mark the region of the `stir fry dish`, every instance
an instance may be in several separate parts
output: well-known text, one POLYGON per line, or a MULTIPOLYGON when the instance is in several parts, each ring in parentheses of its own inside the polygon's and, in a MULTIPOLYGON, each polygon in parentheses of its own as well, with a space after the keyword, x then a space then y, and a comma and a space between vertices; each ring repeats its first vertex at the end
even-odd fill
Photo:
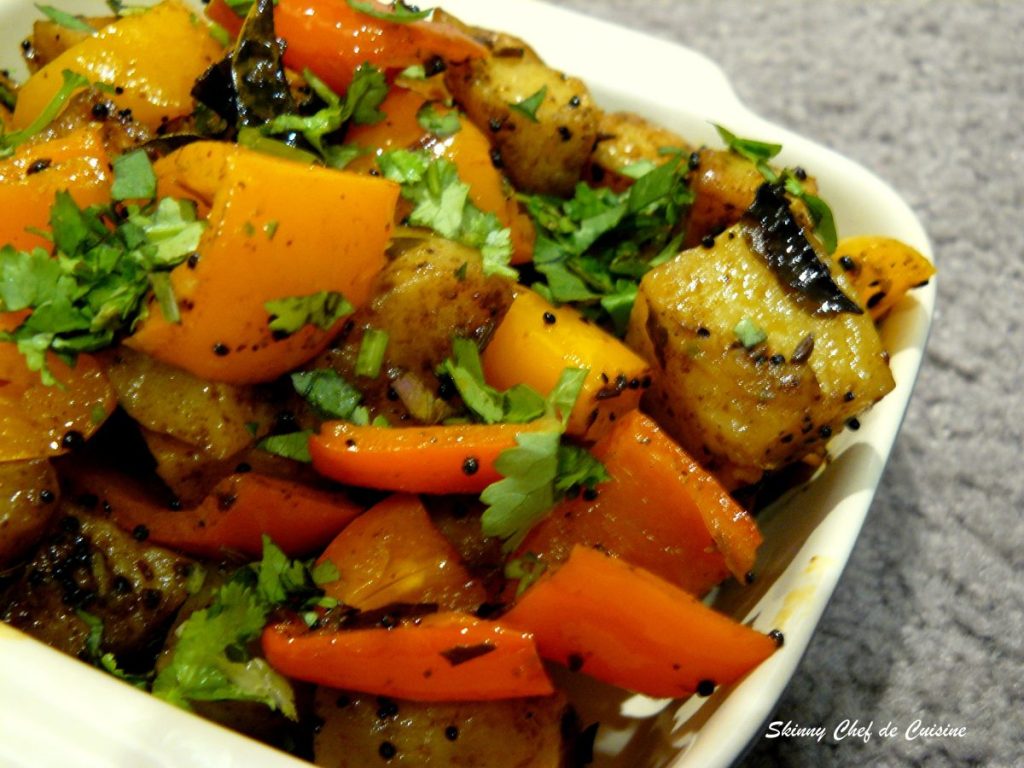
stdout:
POLYGON ((111 2, 111 16, 88 19, 45 5, 22 46, 29 76, 0 80, 0 617, 11 626, 157 697, 325 766, 419 765, 560 766, 585 762, 597 724, 581 722, 555 680, 581 675, 654 698, 705 696, 740 679, 771 655, 781 640, 720 614, 701 601, 722 580, 753 581, 760 536, 753 514, 781 479, 805 476, 826 459, 829 441, 895 386, 876 324, 934 269, 914 248, 881 236, 842 238, 809 171, 776 163, 781 147, 717 128, 722 144, 701 146, 636 114, 603 111, 581 80, 551 69, 523 39, 467 25, 442 11, 359 0, 212 0, 202 17, 176 0, 145 8, 111 2))

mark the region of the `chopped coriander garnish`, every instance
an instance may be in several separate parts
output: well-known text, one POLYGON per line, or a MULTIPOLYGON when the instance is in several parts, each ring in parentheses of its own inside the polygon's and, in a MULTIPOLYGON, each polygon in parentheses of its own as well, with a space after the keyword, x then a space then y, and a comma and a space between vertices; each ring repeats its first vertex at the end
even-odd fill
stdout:
POLYGON ((291 374, 291 382, 296 392, 323 418, 336 419, 349 419, 362 398, 360 392, 332 369, 317 369, 315 370, 298 372, 291 374))
POLYGON ((264 135, 260 128, 248 127, 240 127, 237 134, 237 143, 241 146, 269 155, 296 162, 312 164, 319 162, 321 158, 314 154, 269 137, 264 135))
POLYGON ((115 200, 142 199, 147 200, 151 199, 156 195, 157 181, 153 168, 144 150, 134 150, 121 155, 113 161, 115 180, 111 187, 111 197, 115 200))
POLYGON ((525 385, 518 385, 502 393, 485 383, 478 347, 471 339, 455 338, 452 342, 453 356, 440 365, 439 372, 450 376, 463 402, 475 417, 485 423, 524 423, 535 420, 546 413, 546 403, 542 396, 525 385))
POLYGON ((496 274, 515 279, 519 274, 508 265, 512 254, 511 233, 492 213, 482 211, 468 199, 469 185, 460 180, 455 164, 445 158, 435 158, 425 151, 395 150, 381 154, 378 163, 385 177, 400 184, 402 197, 416 204, 408 220, 412 225, 430 228, 442 236, 480 250, 483 261, 483 268, 486 275, 496 274))
POLYGON ((382 330, 369 328, 363 334, 355 365, 355 375, 372 378, 376 378, 380 372, 389 339, 388 333, 382 330))
POLYGON ((488 506, 480 519, 484 535, 503 538, 505 551, 514 550, 523 540, 531 527, 541 520, 557 502, 581 485, 589 487, 608 479, 603 465, 583 448, 562 443, 562 436, 570 414, 588 373, 585 369, 566 368, 546 401, 546 413, 558 420, 552 429, 540 432, 525 432, 516 436, 517 446, 503 452, 494 464, 503 479, 486 486, 479 499, 488 506))
POLYGON ((764 330, 748 317, 743 317, 734 328, 734 333, 741 343, 746 349, 750 349, 767 340, 767 335, 764 330))
POLYGON ((547 95, 547 85, 541 87, 538 91, 516 103, 509 103, 509 107, 523 115, 533 122, 538 122, 537 111, 547 95))
POLYGON ((62 70, 62 84, 51 100, 30 124, 23 129, 5 134, 0 126, 0 158, 10 155, 17 146, 38 133, 51 123, 74 93, 81 88, 86 87, 90 84, 88 78, 70 70, 62 70))
POLYGON ((260 635, 272 611, 283 606, 303 611, 318 604, 324 594, 319 585, 336 577, 336 573, 312 567, 312 563, 289 559, 268 537, 263 536, 263 559, 240 569, 222 586, 215 591, 210 606, 195 612, 178 627, 170 662, 156 677, 152 691, 157 696, 186 709, 190 708, 189 702, 231 700, 260 702, 294 720, 297 715, 291 684, 262 658, 252 656, 248 648, 260 635))
POLYGON ((541 560, 537 554, 532 552, 527 552, 520 557, 507 562, 504 569, 506 579, 519 581, 516 590, 516 598, 520 597, 547 569, 547 564, 541 560))
POLYGON ((271 331, 284 336, 291 335, 307 325, 313 325, 323 330, 329 330, 338 320, 354 312, 354 307, 340 293, 332 291, 321 291, 310 295, 286 297, 265 302, 264 307, 270 316, 268 323, 271 331))
POLYGON ((414 6, 408 5, 400 0, 396 0, 384 8, 373 2, 365 2, 361 0, 346 0, 347 4, 355 10, 379 20, 403 24, 423 20, 429 17, 433 12, 433 8, 421 10, 414 6), (391 10, 385 10, 388 6, 391 10))
POLYGON ((81 18, 56 8, 52 6, 36 4, 36 8, 55 23, 65 28, 78 32, 83 32, 90 35, 95 34, 96 30, 81 18))
POLYGON ((417 121, 422 128, 429 133, 441 138, 453 135, 461 129, 461 124, 457 111, 450 111, 443 114, 438 112, 433 102, 427 102, 417 111, 417 121))
POLYGON ((168 271, 184 261, 197 248, 205 223, 196 219, 194 203, 166 198, 142 208, 129 204, 126 217, 109 206, 94 206, 81 210, 67 192, 58 192, 50 213, 50 226, 57 259, 39 247, 27 253, 5 245, 0 251, 0 311, 34 310, 14 331, 0 332, 0 340, 15 342, 31 370, 39 371, 44 384, 56 383, 46 365, 47 350, 69 357, 109 346, 118 334, 131 331, 147 311, 145 297, 155 287, 165 314, 176 314, 169 282, 154 276, 168 271))
POLYGON ((330 145, 325 138, 340 129, 349 119, 357 124, 374 124, 385 118, 379 107, 388 93, 387 82, 382 72, 367 62, 358 67, 344 98, 338 96, 327 85, 308 69, 304 70, 303 77, 316 95, 325 103, 325 107, 311 115, 284 114, 272 119, 259 129, 264 136, 299 132, 319 154, 328 166, 341 167, 352 159, 357 151, 350 147, 330 145))
POLYGON ((426 74, 425 67, 421 64, 415 64, 406 68, 399 73, 398 77, 413 80, 426 80, 426 74))
POLYGON ((767 163, 783 150, 781 145, 740 138, 719 124, 713 124, 717 132, 729 149, 753 163, 764 179, 772 184, 782 183, 789 194, 805 204, 811 216, 815 231, 828 253, 833 253, 837 246, 837 233, 833 213, 827 203, 821 198, 806 191, 803 185, 790 169, 783 169, 780 175, 767 163))
POLYGON ((258 448, 269 453, 291 460, 303 463, 311 463, 312 459, 308 449, 309 438, 314 433, 310 430, 266 437, 257 444, 258 448))
POLYGON ((539 195, 521 195, 535 224, 537 233, 534 249, 534 265, 545 281, 532 286, 553 303, 581 303, 583 312, 595 319, 609 321, 620 335, 624 333, 640 279, 650 269, 677 254, 682 238, 680 222, 693 197, 686 183, 686 164, 680 150, 669 150, 670 158, 661 165, 633 165, 635 182, 622 193, 581 183, 577 185, 574 196, 567 200, 539 195))

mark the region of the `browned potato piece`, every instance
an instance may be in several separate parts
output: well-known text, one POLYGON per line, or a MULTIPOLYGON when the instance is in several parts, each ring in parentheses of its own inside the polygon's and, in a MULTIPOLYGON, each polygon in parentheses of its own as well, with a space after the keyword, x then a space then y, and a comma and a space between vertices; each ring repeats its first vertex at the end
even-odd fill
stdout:
POLYGON ((229 473, 238 462, 232 457, 218 459, 211 457, 207 451, 163 433, 141 428, 141 434, 156 464, 155 472, 173 493, 175 498, 186 508, 194 506, 204 499, 219 480, 229 473))
MULTIPOLYGON (((36 20, 33 25, 32 35, 22 44, 23 56, 31 72, 37 71, 55 59, 71 47, 87 38, 89 34, 83 31, 74 30, 50 20, 36 20)), ((114 16, 81 18, 95 30, 102 29, 117 20, 114 16)))
POLYGON ((598 139, 590 160, 588 175, 593 182, 607 185, 619 191, 630 184, 631 180, 621 175, 622 169, 640 161, 647 161, 660 165, 667 161, 672 156, 660 153, 660 149, 668 147, 677 148, 687 155, 694 150, 687 141, 677 134, 655 124, 636 114, 626 112, 604 113, 600 116, 598 139))
POLYGON ((266 433, 274 419, 274 409, 261 398, 253 388, 228 384, 206 382, 189 373, 160 362, 142 353, 122 346, 106 357, 106 372, 120 404, 131 417, 148 430, 168 435, 201 450, 209 459, 226 459, 251 446, 255 435, 266 433))
MULTIPOLYGON (((698 166, 689 176, 690 188, 694 195, 694 200, 687 220, 684 247, 691 247, 699 243, 707 235, 715 235, 737 222, 753 201, 756 192, 765 179, 750 161, 729 150, 702 148, 698 154, 698 166)), ((803 226, 812 228, 809 213, 800 201, 793 204, 794 213, 803 226)), ((806 192, 817 194, 817 185, 811 177, 802 182, 806 192)))
POLYGON ((460 703, 446 702, 430 703, 403 701, 320 688, 315 696, 315 711, 324 724, 314 738, 314 763, 325 768, 359 768, 380 764, 444 768, 554 768, 565 765, 566 746, 562 731, 562 718, 570 716, 564 698, 558 696, 500 701, 460 703))
POLYGON ((491 57, 449 64, 444 80, 456 101, 461 105, 472 122, 489 135, 500 157, 501 165, 516 187, 525 191, 569 197, 580 177, 597 138, 599 110, 593 105, 588 89, 583 82, 548 67, 525 42, 509 35, 465 26, 449 15, 438 12, 435 17, 459 26, 477 39, 491 51, 491 57), (535 95, 546 88, 543 99, 532 118, 510 107, 535 95))
POLYGON ((59 493, 58 480, 55 472, 47 460, 0 462, 0 571, 13 563, 40 539, 58 507, 57 498, 59 493))
POLYGON ((331 367, 362 390, 368 407, 392 420, 413 418, 422 422, 437 422, 450 414, 444 403, 435 397, 438 383, 434 371, 451 353, 452 336, 472 338, 482 342, 488 338, 511 304, 512 283, 503 277, 484 276, 479 252, 443 238, 429 237, 401 242, 399 252, 378 276, 371 304, 354 318, 354 327, 339 345, 321 356, 313 367, 331 367), (355 375, 355 362, 365 329, 370 327, 388 332, 388 339, 383 376, 371 381, 355 375))
MULTIPOLYGON (((893 389, 893 381, 879 336, 868 314, 815 315, 783 283, 749 244, 743 222, 719 236, 713 247, 688 250, 643 277, 626 340, 656 367, 655 383, 645 399, 645 405, 668 431, 700 461, 718 469, 734 465, 737 480, 755 481, 762 470, 779 468, 808 454, 821 454, 829 436, 840 431, 848 420, 893 389), (751 323, 765 333, 765 340, 748 349, 740 342, 737 328, 741 322, 751 323)), ((833 279, 847 295, 853 295, 847 277, 835 269, 833 279)))
POLYGON ((85 650, 90 627, 75 611, 84 610, 103 621, 103 650, 119 654, 140 650, 161 631, 187 597, 187 580, 193 566, 188 558, 137 540, 111 522, 83 509, 65 503, 64 510, 70 514, 60 520, 54 533, 44 541, 8 591, 9 601, 0 610, 0 619, 66 653, 80 656, 85 650))

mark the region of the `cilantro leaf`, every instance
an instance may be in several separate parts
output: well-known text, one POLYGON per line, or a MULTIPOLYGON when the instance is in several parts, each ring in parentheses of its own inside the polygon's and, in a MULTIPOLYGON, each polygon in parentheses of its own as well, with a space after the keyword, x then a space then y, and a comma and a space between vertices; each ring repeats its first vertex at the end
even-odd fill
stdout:
POLYGON ((417 121, 422 128, 429 133, 442 138, 453 135, 461 130, 461 123, 457 112, 451 111, 441 114, 437 111, 434 102, 427 102, 417 111, 417 121))
POLYGON ((526 385, 517 385, 503 393, 485 383, 478 347, 473 340, 457 337, 452 340, 453 357, 446 360, 439 368, 439 372, 450 376, 463 402, 473 415, 485 423, 525 423, 543 416, 546 411, 546 402, 541 395, 526 385))
POLYGON ((50 101, 29 125, 19 131, 4 133, 0 129, 0 158, 12 153, 15 148, 47 127, 61 111, 66 103, 76 91, 90 84, 88 78, 81 74, 66 69, 61 72, 62 84, 50 101))
POLYGON ((640 280, 649 269, 676 254, 681 240, 683 215, 693 199, 686 182, 687 167, 680 150, 668 149, 669 158, 659 166, 651 162, 628 166, 635 182, 622 193, 578 183, 572 198, 566 200, 540 195, 520 195, 536 227, 533 264, 543 280, 532 287, 554 303, 576 302, 588 316, 612 326, 620 336, 624 333, 640 280))
POLYGON ((558 448, 561 436, 560 431, 523 432, 516 437, 517 446, 503 452, 495 462, 495 467, 504 479, 488 485, 481 494, 480 500, 488 506, 481 518, 482 529, 485 536, 503 538, 507 550, 515 549, 531 527, 542 519, 555 503, 554 484, 558 468, 558 448))
POLYGON ((379 329, 367 328, 362 338, 355 365, 355 374, 361 376, 375 378, 379 375, 389 339, 388 332, 379 329))
POLYGON ((95 34, 96 30, 81 18, 56 8, 52 6, 36 4, 36 8, 55 23, 70 30, 78 32, 83 32, 90 35, 95 34))
POLYGON ((763 329, 759 326, 750 317, 744 317, 738 322, 734 328, 734 333, 740 342, 746 349, 750 349, 767 340, 767 335, 763 329))
POLYGON ((267 452, 284 458, 303 463, 311 463, 312 459, 309 450, 309 439, 313 433, 311 429, 297 432, 270 436, 263 439, 257 444, 257 448, 267 452))
POLYGON ((400 184, 402 197, 415 204, 408 220, 411 224, 428 228, 447 238, 477 249, 481 252, 484 273, 516 279, 519 273, 508 265, 512 254, 511 231, 503 226, 493 213, 483 211, 468 200, 469 185, 460 180, 456 166, 446 158, 435 158, 425 151, 395 150, 381 154, 377 161, 385 177, 400 184))
POLYGON ((398 0, 390 4, 390 10, 383 10, 377 3, 360 0, 346 0, 347 4, 355 10, 376 19, 396 23, 404 24, 422 20, 427 18, 432 14, 434 9, 430 8, 422 10, 398 0))
POLYGON ((326 164, 332 167, 342 167, 358 153, 358 148, 333 145, 329 141, 329 136, 339 130, 348 120, 360 124, 373 124, 381 121, 386 116, 378 109, 388 93, 388 85, 383 72, 367 62, 357 68, 344 98, 340 97, 308 68, 303 73, 304 78, 315 94, 324 102, 325 106, 310 116, 287 114, 276 116, 258 129, 264 137, 281 134, 300 133, 315 150, 326 164))
POLYGON ((298 719, 291 684, 260 658, 254 658, 249 648, 259 637, 271 612, 282 606, 299 608, 316 604, 324 593, 318 586, 332 577, 322 569, 313 570, 310 563, 290 559, 264 535, 262 560, 239 569, 229 581, 215 591, 210 606, 195 612, 179 626, 170 663, 158 674, 153 684, 153 694, 188 710, 190 701, 238 700, 260 702, 292 719, 298 719))
POLYGON ((339 419, 349 419, 362 398, 360 392, 332 369, 318 369, 310 371, 298 372, 291 374, 291 382, 296 392, 304 399, 324 418, 339 419))
POLYGON ((328 330, 340 319, 352 313, 355 309, 340 293, 332 291, 322 291, 305 296, 296 296, 270 300, 264 303, 264 307, 270 316, 268 323, 270 328, 276 335, 285 337, 294 333, 307 325, 313 325, 323 330, 328 330))
POLYGON ((562 443, 562 437, 569 414, 578 397, 588 370, 566 368, 546 401, 546 414, 559 420, 552 429, 539 432, 520 433, 516 438, 517 446, 501 453, 494 465, 503 478, 487 486, 479 498, 487 507, 481 517, 482 532, 486 535, 504 539, 503 547, 507 552, 517 548, 531 528, 547 514, 557 501, 581 485, 590 487, 609 478, 603 465, 585 449, 562 443))
POLYGON ((115 200, 137 199, 151 199, 156 196, 157 180, 147 154, 142 150, 134 150, 120 156, 113 161, 113 167, 115 178, 111 188, 111 197, 115 200))
POLYGON ((30 309, 34 311, 14 331, 0 332, 0 340, 14 342, 25 357, 29 369, 40 372, 43 383, 56 384, 45 363, 47 350, 70 355, 97 350, 111 344, 119 333, 129 332, 146 312, 145 298, 153 289, 166 316, 173 320, 178 312, 166 273, 186 259, 197 248, 205 223, 197 220, 193 203, 165 198, 144 208, 129 205, 123 214, 106 205, 80 209, 67 192, 58 192, 50 213, 51 236, 56 250, 55 258, 39 248, 23 253, 7 246, 0 250, 0 311, 30 309))
POLYGON ((543 102, 547 94, 547 87, 545 84, 536 92, 518 102, 513 103, 509 103, 509 107, 523 115, 533 122, 538 122, 537 111, 543 102))
POLYGON ((782 183, 789 194, 805 204, 811 216, 815 232, 821 239, 822 243, 829 254, 834 253, 838 240, 834 216, 829 205, 820 197, 806 191, 796 172, 788 168, 778 173, 768 165, 767 161, 775 157, 782 149, 782 144, 772 144, 738 137, 719 124, 713 125, 728 148, 753 163, 765 180, 772 184, 782 183))

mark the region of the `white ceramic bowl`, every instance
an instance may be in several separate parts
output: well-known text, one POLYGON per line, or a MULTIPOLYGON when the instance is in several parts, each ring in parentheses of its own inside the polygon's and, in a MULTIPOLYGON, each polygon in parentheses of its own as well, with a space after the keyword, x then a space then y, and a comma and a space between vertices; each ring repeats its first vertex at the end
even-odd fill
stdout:
MULTIPOLYGON (((715 595, 715 607, 763 631, 779 627, 785 634, 785 647, 738 684, 682 703, 624 696, 600 684, 573 679, 571 686, 585 723, 599 720, 597 764, 635 768, 668 765, 678 768, 729 766, 757 736, 798 664, 854 545, 903 417, 923 354, 935 298, 934 284, 912 293, 888 318, 882 330, 897 388, 862 419, 860 431, 842 434, 832 445, 833 460, 811 484, 793 492, 758 518, 765 537, 754 587, 725 586, 715 595)), ((822 196, 832 204, 841 235, 880 234, 900 238, 931 257, 929 243, 918 220, 891 188, 855 163, 752 114, 737 99, 721 70, 705 57, 681 47, 530 0, 448 0, 443 7, 468 21, 522 35, 554 66, 584 78, 602 107, 636 111, 698 142, 718 142, 709 120, 723 124, 738 134, 784 144, 780 163, 803 166, 818 177, 822 196)), ((0 624, 0 765, 37 768, 166 766, 275 768, 302 763, 160 702, 0 624)), ((20 70, 17 44, 38 14, 29 0, 0 0, 0 65, 20 70)), ((103 3, 67 1, 58 5, 80 12, 104 12, 103 3)))

